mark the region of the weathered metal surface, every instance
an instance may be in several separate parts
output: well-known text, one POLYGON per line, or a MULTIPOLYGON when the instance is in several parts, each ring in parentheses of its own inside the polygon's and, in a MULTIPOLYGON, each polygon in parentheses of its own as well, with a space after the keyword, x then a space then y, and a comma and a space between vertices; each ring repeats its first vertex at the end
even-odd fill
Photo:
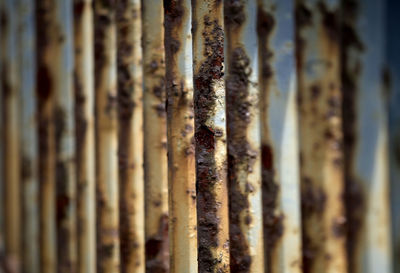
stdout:
POLYGON ((117 5, 117 39, 118 93, 119 131, 118 153, 119 159, 119 173, 120 235, 121 261, 121 272, 145 272, 144 211, 144 185, 143 162, 143 115, 142 98, 143 94, 142 81, 141 16, 141 9, 140 0, 118 0, 117 5))
POLYGON ((55 172, 56 194, 56 202, 57 254, 57 272, 65 272, 76 271, 77 263, 76 214, 76 181, 75 148, 75 129, 74 106, 73 79, 73 7, 71 1, 57 0, 53 2, 54 8, 51 12, 51 16, 54 16, 50 26, 51 30, 51 48, 53 55, 51 62, 51 70, 53 74, 53 85, 55 94, 54 99, 54 107, 52 111, 52 117, 54 125, 55 149, 55 154, 56 166, 55 172))
POLYGON ((95 91, 96 97, 95 101, 96 115, 96 168, 97 202, 97 271, 110 273, 119 272, 120 268, 119 212, 118 197, 119 186, 118 171, 118 128, 117 95, 117 77, 116 26, 115 5, 114 1, 95 0, 94 4, 95 16, 95 91))
POLYGON ((40 268, 42 273, 51 273, 56 271, 56 232, 55 217, 56 213, 55 208, 55 147, 53 113, 54 88, 55 82, 54 69, 52 62, 54 55, 52 47, 54 36, 51 27, 53 23, 52 13, 54 10, 54 3, 47 0, 36 1, 36 26, 40 27, 41 31, 36 32, 37 64, 36 92, 38 104, 38 126, 39 148, 39 169, 40 191, 39 195, 40 205, 40 268))
POLYGON ((396 272, 400 270, 400 207, 397 197, 400 193, 400 129, 400 63, 397 1, 349 0, 167 0, 163 1, 121 0, 5 0, 0 2, 0 263, 0 272, 210 272, 306 272, 321 273, 396 272))
POLYGON ((312 272, 347 272, 345 244, 345 230, 344 226, 346 221, 343 198, 344 190, 342 139, 342 120, 341 107, 342 103, 340 78, 339 23, 339 1, 335 0, 326 1, 306 0, 297 0, 296 5, 296 16, 297 32, 296 36, 299 101, 300 151, 303 243, 303 271, 307 273, 312 272))
POLYGON ((283 272, 302 272, 300 198, 299 162, 298 157, 298 140, 297 107, 296 103, 297 89, 295 59, 294 0, 276 1, 268 1, 264 0, 259 2, 257 18, 257 27, 259 42, 260 91, 261 95, 260 107, 262 127, 261 131, 262 141, 263 208, 264 222, 264 241, 266 272, 274 273, 283 272))
POLYGON ((400 202, 399 198, 400 194, 400 107, 400 56, 399 52, 400 44, 400 29, 398 28, 400 7, 400 1, 388 0, 386 9, 387 13, 386 18, 387 36, 386 50, 386 61, 388 62, 389 76, 387 86, 389 89, 389 105, 389 150, 390 154, 389 157, 390 161, 389 165, 390 169, 390 189, 392 233, 392 246, 393 272, 396 273, 400 272, 400 202))
POLYGON ((21 241, 21 203, 20 192, 21 188, 20 179, 20 162, 19 158, 20 140, 20 128, 19 124, 20 120, 20 116, 19 105, 20 101, 18 63, 17 30, 18 16, 15 2, 11 0, 7 0, 2 3, 2 36, 3 34, 2 67, 1 75, 2 81, 2 92, 4 109, 2 109, 3 113, 4 129, 4 164, 4 195, 1 200, 4 200, 4 214, 5 218, 4 225, 4 238, 6 257, 6 261, 10 269, 15 270, 20 270, 20 260, 22 256, 21 241))
POLYGON ((167 148, 166 107, 165 72, 164 41, 164 19, 163 2, 158 0, 147 0, 142 2, 143 21, 142 32, 143 37, 142 41, 143 51, 143 80, 144 92, 143 96, 144 118, 144 155, 145 177, 145 209, 146 267, 148 272, 157 271, 164 272, 168 272, 169 264, 168 211, 168 177, 167 148))
POLYGON ((191 0, 171 0, 164 1, 165 21, 165 46, 166 68, 167 110, 168 161, 169 201, 169 224, 170 246, 170 271, 176 273, 190 272, 197 273, 197 234, 195 172, 195 162, 193 96, 192 49, 191 20, 191 0))
POLYGON ((228 166, 230 210, 230 267, 232 272, 264 272, 262 205, 261 176, 261 149, 260 116, 259 107, 260 95, 258 87, 258 60, 257 55, 258 51, 256 26, 257 0, 241 1, 225 0, 225 4, 226 58, 227 69, 226 86, 228 149, 228 166))
MULTIPOLYGON (((225 94, 224 71, 224 51, 223 6, 222 1, 208 0, 210 1, 192 1, 193 42, 194 99, 196 162, 196 173, 198 237, 198 272, 230 272, 229 263, 229 230, 227 172, 226 118, 225 111, 225 94)), ((187 127, 186 131, 180 132, 184 134, 191 128, 187 127)))
POLYGON ((18 59, 20 82, 19 89, 20 94, 19 109, 21 112, 20 128, 21 132, 20 136, 21 170, 22 224, 22 272, 40 273, 39 262, 39 197, 39 188, 38 165, 39 154, 38 150, 37 121, 36 115, 37 111, 36 90, 36 48, 35 44, 36 40, 35 14, 35 6, 33 1, 21 0, 17 0, 16 7, 19 15, 18 18, 18 59))
POLYGON ((384 81, 385 44, 377 41, 385 41, 385 1, 352 1, 348 0, 343 2, 343 48, 342 71, 344 102, 343 109, 346 159, 347 197, 349 228, 348 234, 349 238, 348 250, 349 256, 349 272, 391 272, 392 268, 391 253, 389 206, 388 143, 387 108, 384 81))
POLYGON ((74 0, 74 43, 75 47, 74 56, 74 89, 75 93, 76 147, 77 199, 77 217, 78 261, 77 272, 82 273, 96 273, 96 212, 95 208, 96 204, 95 195, 95 157, 94 114, 94 101, 95 97, 94 88, 94 73, 93 20, 93 13, 92 0, 74 0))

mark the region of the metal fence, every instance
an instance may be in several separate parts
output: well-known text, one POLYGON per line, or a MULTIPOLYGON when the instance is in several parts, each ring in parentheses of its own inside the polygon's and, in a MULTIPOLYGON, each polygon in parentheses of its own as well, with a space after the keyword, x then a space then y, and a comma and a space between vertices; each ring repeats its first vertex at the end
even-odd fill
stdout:
POLYGON ((0 273, 108 272, 189 273, 203 272, 226 273, 400 273, 400 2, 392 0, 58 0, 0 0, 0 137, 0 273))

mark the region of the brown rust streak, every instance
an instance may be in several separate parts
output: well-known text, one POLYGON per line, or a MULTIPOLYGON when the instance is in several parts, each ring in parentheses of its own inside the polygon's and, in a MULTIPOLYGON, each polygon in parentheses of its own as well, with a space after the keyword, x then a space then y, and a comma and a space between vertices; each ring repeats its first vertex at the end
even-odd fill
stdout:
POLYGON ((349 55, 350 51, 363 52, 364 46, 359 37, 355 29, 355 24, 358 15, 359 1, 355 0, 344 0, 342 10, 343 12, 341 24, 341 32, 342 36, 341 45, 341 72, 343 103, 342 109, 343 113, 344 151, 345 158, 344 162, 345 182, 345 198, 347 213, 347 231, 346 229, 347 240, 348 272, 360 272, 360 265, 359 256, 360 252, 360 242, 363 230, 364 221, 366 207, 365 206, 365 193, 361 183, 354 174, 354 164, 356 141, 357 135, 355 125, 357 121, 356 112, 357 89, 358 81, 361 71, 361 65, 359 60, 352 68, 349 64, 349 55))
MULTIPOLYGON (((105 88, 117 88, 114 86, 107 87, 108 83, 104 82, 103 77, 109 78, 110 66, 113 61, 114 56, 110 56, 110 45, 109 40, 114 38, 109 36, 114 27, 115 21, 115 0, 94 0, 94 6, 95 38, 94 43, 95 55, 95 79, 96 101, 96 177, 97 183, 96 187, 97 211, 96 223, 97 229, 97 268, 98 272, 119 272, 119 230, 118 222, 115 218, 118 208, 115 208, 109 199, 109 193, 106 187, 112 181, 105 181, 105 171, 101 169, 106 167, 109 174, 114 166, 114 159, 110 160, 113 166, 99 166, 102 157, 110 155, 103 154, 105 149, 108 149, 111 144, 104 141, 116 137, 117 122, 116 109, 116 101, 114 90, 105 90, 105 88)), ((116 180, 112 183, 118 183, 116 180)))
MULTIPOLYGON (((52 74, 48 59, 49 58, 50 34, 47 28, 40 32, 36 40, 37 56, 37 84, 38 112, 39 156, 39 176, 40 184, 39 189, 40 211, 40 267, 42 272, 49 273, 55 271, 55 247, 51 232, 54 224, 55 219, 52 216, 53 210, 49 208, 54 207, 55 187, 55 144, 53 136, 54 134, 54 124, 52 120, 53 113, 52 112, 54 96, 54 86, 52 74)), ((36 8, 36 26, 47 26, 51 24, 50 11, 52 7, 49 1, 38 1, 36 8)))
MULTIPOLYGON (((223 220, 223 202, 228 199, 222 195, 227 192, 226 181, 227 176, 225 162, 223 166, 219 166, 216 160, 217 147, 218 138, 225 137, 226 131, 209 124, 215 117, 218 100, 214 83, 223 80, 224 42, 224 34, 218 14, 215 10, 209 12, 207 16, 193 18, 203 22, 197 22, 197 26, 193 32, 195 44, 201 39, 203 43, 203 59, 195 55, 195 62, 202 61, 202 64, 196 64, 199 68, 195 68, 194 81, 195 138, 196 144, 197 203, 198 217, 198 249, 199 253, 198 264, 199 272, 229 272, 229 265, 223 258, 223 252, 227 245, 227 241, 219 241, 225 231, 221 225, 223 220), (202 38, 196 37, 202 34, 202 38), (222 190, 222 194, 217 192, 222 190)), ((217 4, 213 9, 221 10, 222 3, 217 4)), ((198 7, 194 4, 193 9, 196 14, 198 7)))
POLYGON ((187 1, 179 0, 164 0, 165 22, 165 46, 166 68, 167 112, 168 158, 169 176, 169 206, 170 250, 171 259, 170 268, 171 272, 196 272, 197 246, 196 241, 196 221, 195 166, 194 143, 193 130, 186 130, 190 127, 194 129, 192 91, 192 86, 185 86, 189 81, 184 74, 185 72, 179 70, 178 63, 178 57, 185 53, 183 43, 188 38, 182 34, 184 26, 183 23, 187 18, 189 10, 185 8, 187 1))
POLYGON ((93 111, 93 102, 94 98, 93 81, 94 76, 90 68, 93 68, 93 22, 92 24, 93 15, 92 0, 78 0, 74 2, 74 82, 75 104, 76 169, 77 177, 77 219, 78 263, 77 272, 82 273, 91 272, 95 271, 95 200, 95 194, 94 190, 95 184, 94 166, 95 154, 93 111), (88 67, 84 65, 87 61, 91 62, 88 67), (86 43, 90 43, 89 47, 86 43))
POLYGON ((169 244, 165 242, 168 237, 168 217, 169 216, 165 215, 159 218, 159 230, 157 235, 146 239, 146 271, 154 273, 165 273, 169 272, 169 265, 168 261, 169 255, 169 244))
POLYGON ((139 125, 135 123, 139 118, 133 115, 141 114, 141 112, 134 112, 135 109, 142 109, 141 102, 137 100, 138 95, 141 94, 140 82, 138 82, 135 73, 139 69, 135 68, 132 72, 132 65, 137 66, 137 59, 139 56, 139 44, 135 44, 134 38, 137 31, 135 22, 140 16, 136 8, 126 0, 118 0, 117 5, 118 51, 117 55, 118 69, 118 99, 119 121, 119 143, 118 151, 119 161, 120 197, 119 201, 120 207, 120 224, 121 272, 131 272, 135 270, 138 272, 144 272, 144 265, 142 259, 144 256, 143 234, 143 230, 139 230, 143 223, 136 223, 145 219, 137 219, 144 208, 141 207, 141 200, 142 193, 135 190, 144 181, 141 179, 136 179, 140 176, 142 166, 137 164, 135 156, 140 152, 135 145, 135 143, 142 143, 142 131, 136 131, 139 125))
MULTIPOLYGON (((241 215, 246 214, 246 224, 250 225, 252 220, 249 214, 249 202, 245 193, 240 189, 238 174, 242 171, 251 172, 258 152, 253 150, 247 140, 247 129, 251 119, 250 110, 252 103, 248 101, 249 91, 250 60, 242 47, 231 48, 228 40, 228 74, 226 80, 227 117, 228 155, 228 178, 229 188, 230 248, 230 266, 231 272, 250 272, 252 260, 249 247, 247 243, 241 227, 242 222, 241 215)), ((224 2, 225 24, 227 33, 234 38, 235 34, 239 32, 246 19, 244 11, 244 1, 235 1, 229 0, 224 2)), ((252 192, 252 185, 248 184, 246 191, 252 192)))
POLYGON ((168 188, 167 173, 168 173, 166 148, 166 100, 165 77, 164 38, 163 17, 163 6, 161 1, 142 1, 143 27, 144 93, 143 99, 144 101, 144 154, 145 188, 146 248, 146 272, 165 273, 169 272, 169 250, 168 227, 168 188))
MULTIPOLYGON (((262 183, 263 209, 263 218, 265 258, 266 266, 266 272, 277 272, 276 255, 276 246, 284 231, 283 220, 283 215, 276 212, 278 204, 279 190, 279 186, 276 182, 274 176, 274 161, 273 151, 268 134, 269 130, 268 127, 262 129, 262 183)), ((260 78, 261 98, 262 103, 261 110, 263 119, 268 116, 268 108, 269 86, 274 72, 270 64, 274 54, 269 45, 270 38, 275 28, 275 19, 272 14, 266 11, 259 4, 257 12, 257 30, 259 41, 260 78)), ((263 126, 267 126, 268 122, 262 121, 263 126)))
MULTIPOLYGON (((76 269, 76 263, 71 257, 71 242, 75 235, 75 230, 71 228, 69 212, 72 201, 69 192, 70 173, 68 170, 68 162, 65 160, 57 158, 55 167, 56 185, 56 217, 57 239, 57 270, 60 272, 74 272, 76 269)), ((55 148, 56 156, 62 152, 61 143, 65 133, 66 128, 66 116, 64 110, 59 106, 55 106, 53 113, 53 119, 55 131, 55 148)))
POLYGON ((305 1, 297 1, 296 10, 296 20, 298 28, 296 33, 297 53, 296 51, 298 73, 300 114, 301 154, 301 172, 302 182, 301 186, 303 243, 303 272, 312 272, 346 270, 346 264, 344 247, 345 241, 342 231, 345 220, 343 201, 343 168, 341 119, 341 101, 339 71, 339 17, 338 10, 329 9, 323 1, 319 1, 311 9, 305 5, 305 1), (303 35, 309 31, 315 31, 315 35, 321 38, 317 45, 308 44, 303 35), (305 62, 305 56, 312 50, 306 47, 316 46, 316 55, 319 59, 305 62), (312 69, 317 76, 310 80, 308 75, 312 69))

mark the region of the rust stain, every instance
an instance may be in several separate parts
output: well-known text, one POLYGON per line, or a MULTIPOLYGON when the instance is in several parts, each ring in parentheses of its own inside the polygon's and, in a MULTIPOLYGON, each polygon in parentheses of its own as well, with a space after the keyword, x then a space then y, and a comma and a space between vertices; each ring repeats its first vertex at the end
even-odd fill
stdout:
POLYGON ((305 1, 297 1, 295 13, 297 26, 296 37, 296 52, 299 90, 299 104, 301 145, 301 182, 303 254, 303 272, 318 272, 325 269, 329 271, 338 268, 346 271, 345 242, 345 237, 339 235, 344 229, 345 220, 343 203, 340 198, 344 193, 343 178, 343 144, 341 128, 342 124, 341 85, 339 75, 340 64, 339 59, 340 25, 339 18, 339 9, 335 7, 331 8, 323 1, 312 3, 305 1), (314 35, 320 40, 315 44, 305 44, 313 39, 314 35), (314 78, 308 74, 314 73, 314 78), (316 53, 310 52, 317 49, 316 53), (323 69, 326 73, 321 73, 323 69), (323 167, 326 171, 322 172, 323 167))
MULTIPOLYGON (((279 187, 274 178, 273 154, 273 150, 270 144, 268 133, 263 131, 262 142, 263 140, 261 160, 262 158, 262 183, 263 217, 265 260, 266 272, 273 272, 275 247, 277 243, 282 236, 284 231, 283 220, 283 214, 275 212, 278 205, 279 187)), ((272 77, 274 72, 270 63, 274 55, 269 45, 269 41, 276 24, 274 16, 270 13, 264 10, 262 6, 258 6, 257 11, 257 32, 259 40, 260 64, 260 85, 265 91, 261 93, 261 100, 263 104, 261 108, 263 118, 267 116, 269 90, 268 86, 272 77)))
POLYGON ((117 38, 117 78, 118 94, 117 96, 119 120, 118 143, 119 177, 119 207, 120 211, 119 216, 119 230, 121 262, 120 268, 121 272, 130 272, 133 270, 144 271, 144 229, 142 230, 144 218, 141 218, 144 207, 141 190, 143 186, 142 162, 136 159, 141 158, 142 146, 138 147, 137 144, 142 143, 143 139, 141 112, 142 106, 141 99, 142 93, 139 63, 141 64, 141 52, 139 48, 140 45, 137 40, 140 32, 139 25, 141 22, 138 16, 138 7, 128 1, 119 1, 116 6, 117 38), (136 66, 133 71, 132 66, 136 66))
POLYGON ((167 164, 166 121, 166 98, 165 75, 164 44, 164 28, 163 3, 160 1, 142 1, 143 25, 143 40, 144 72, 144 132, 145 136, 144 143, 144 160, 146 200, 145 210, 146 224, 146 241, 145 245, 146 257, 146 272, 165 273, 169 272, 169 249, 168 226, 168 182, 166 177, 168 170, 167 164), (159 16, 155 21, 154 17, 156 14, 159 16))
POLYGON ((94 61, 95 89, 96 95, 95 99, 96 107, 96 189, 97 208, 96 226, 97 254, 97 268, 98 272, 119 272, 120 262, 119 238, 106 231, 111 230, 117 235, 119 231, 118 210, 118 200, 111 194, 115 194, 118 189, 117 184, 111 184, 118 181, 117 157, 110 159, 108 165, 99 165, 103 162, 100 158, 112 156, 112 153, 116 153, 117 125, 117 98, 114 66, 116 55, 109 54, 115 50, 116 30, 116 22, 115 1, 97 0, 94 4, 94 61), (114 191, 109 191, 108 187, 112 187, 114 191))
MULTIPOLYGON (((216 161, 216 145, 218 138, 223 136, 223 131, 215 126, 209 124, 216 114, 217 101, 216 87, 212 84, 217 80, 223 81, 224 43, 224 32, 217 17, 219 15, 212 14, 202 17, 202 33, 198 33, 199 26, 195 28, 194 36, 202 35, 201 41, 204 41, 204 45, 202 62, 199 67, 194 76, 194 96, 196 159, 197 186, 198 234, 198 264, 199 272, 228 272, 228 266, 222 258, 223 253, 219 250, 215 255, 212 250, 222 248, 225 242, 221 242, 219 233, 223 231, 221 225, 221 200, 217 200, 217 187, 221 186, 224 187, 226 182, 226 166, 220 166, 216 161)), ((192 130, 191 126, 186 128, 192 130)), ((192 9, 196 9, 195 5, 192 9)))
POLYGON ((171 272, 183 272, 188 271, 197 272, 197 243, 196 218, 190 215, 196 215, 196 203, 186 191, 195 191, 195 166, 193 133, 182 136, 180 131, 185 130, 185 125, 190 123, 193 127, 193 107, 191 77, 178 66, 179 58, 192 58, 187 53, 187 45, 178 41, 184 41, 191 44, 191 36, 185 32, 188 23, 190 8, 189 1, 175 0, 164 1, 165 27, 165 39, 166 83, 167 96, 168 150, 169 209, 170 247, 171 254, 170 265, 171 272))
POLYGON ((71 225, 70 211, 72 204, 69 191, 70 173, 67 165, 69 164, 66 160, 58 159, 58 155, 62 152, 62 142, 66 132, 66 116, 63 108, 59 106, 55 106, 53 114, 53 119, 55 131, 55 150, 57 158, 55 167, 56 195, 56 216, 57 238, 57 244, 63 247, 57 247, 57 263, 58 261, 57 269, 61 272, 75 271, 76 263, 71 258, 70 252, 71 242, 75 237, 75 229, 71 225))
MULTIPOLYGON (((250 66, 250 60, 243 48, 239 47, 230 50, 228 73, 226 80, 227 135, 228 137, 228 185, 229 189, 230 247, 230 266, 231 272, 250 272, 250 268, 252 261, 249 248, 241 227, 241 214, 249 212, 249 201, 245 193, 240 189, 238 175, 240 169, 244 169, 250 172, 256 156, 257 156, 257 151, 252 150, 246 136, 247 128, 251 118, 250 112, 251 102, 247 99, 249 95, 249 78, 251 71, 250 66)), ((225 1, 225 24, 233 29, 240 28, 246 19, 244 11, 244 3, 241 1, 225 1)))
MULTIPOLYGON (((38 108, 38 128, 39 150, 39 165, 38 174, 40 183, 39 187, 40 233, 40 267, 43 273, 55 272, 55 246, 50 231, 53 227, 54 217, 49 217, 50 212, 48 208, 50 206, 54 207, 53 203, 55 195, 54 173, 55 165, 54 159, 55 155, 55 145, 53 137, 54 129, 54 123, 52 122, 53 110, 54 84, 51 70, 47 58, 48 52, 51 42, 49 29, 45 29, 38 34, 36 41, 37 56, 36 63, 37 67, 36 76, 36 87, 38 108)), ((51 8, 47 2, 43 1, 38 1, 36 8, 36 26, 46 26, 52 23, 49 15, 51 8)))
POLYGON ((346 225, 348 268, 349 272, 359 272, 358 258, 360 251, 360 244, 365 219, 365 193, 362 184, 353 173, 357 132, 355 125, 357 123, 356 108, 358 81, 362 67, 359 59, 351 70, 348 65, 349 59, 349 52, 353 50, 360 53, 364 51, 365 47, 357 33, 355 27, 355 23, 357 19, 359 7, 359 1, 355 0, 347 0, 343 2, 343 15, 341 23, 341 65, 342 63, 341 72, 343 104, 342 107, 343 114, 344 154, 345 190, 346 215, 347 221, 346 225))
POLYGON ((146 260, 147 258, 146 267, 146 272, 163 273, 168 273, 169 265, 168 261, 169 255, 169 245, 164 241, 168 236, 168 215, 163 215, 159 220, 159 231, 157 235, 153 237, 147 239, 146 244, 146 260))
POLYGON ((249 247, 246 242, 240 226, 241 221, 240 216, 242 212, 249 210, 249 203, 246 195, 239 189, 237 173, 241 167, 251 171, 254 159, 257 154, 245 140, 246 138, 247 125, 250 120, 249 108, 251 104, 247 99, 248 93, 249 77, 248 70, 249 60, 246 54, 242 48, 237 48, 233 50, 231 58, 232 61, 231 70, 227 79, 227 113, 228 127, 227 129, 229 142, 228 143, 228 166, 229 188, 230 189, 229 198, 231 200, 229 209, 230 217, 231 272, 250 272, 251 257, 249 253, 249 247))

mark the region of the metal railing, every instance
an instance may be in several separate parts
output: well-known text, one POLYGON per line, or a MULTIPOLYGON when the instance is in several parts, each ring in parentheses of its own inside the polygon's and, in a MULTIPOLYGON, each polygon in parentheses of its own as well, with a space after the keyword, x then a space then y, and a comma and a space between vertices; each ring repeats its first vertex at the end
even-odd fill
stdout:
POLYGON ((400 273, 400 59, 399 4, 394 0, 83 0, 0 0, 0 7, 0 273, 112 272, 189 273, 203 272, 300 273, 400 273))

